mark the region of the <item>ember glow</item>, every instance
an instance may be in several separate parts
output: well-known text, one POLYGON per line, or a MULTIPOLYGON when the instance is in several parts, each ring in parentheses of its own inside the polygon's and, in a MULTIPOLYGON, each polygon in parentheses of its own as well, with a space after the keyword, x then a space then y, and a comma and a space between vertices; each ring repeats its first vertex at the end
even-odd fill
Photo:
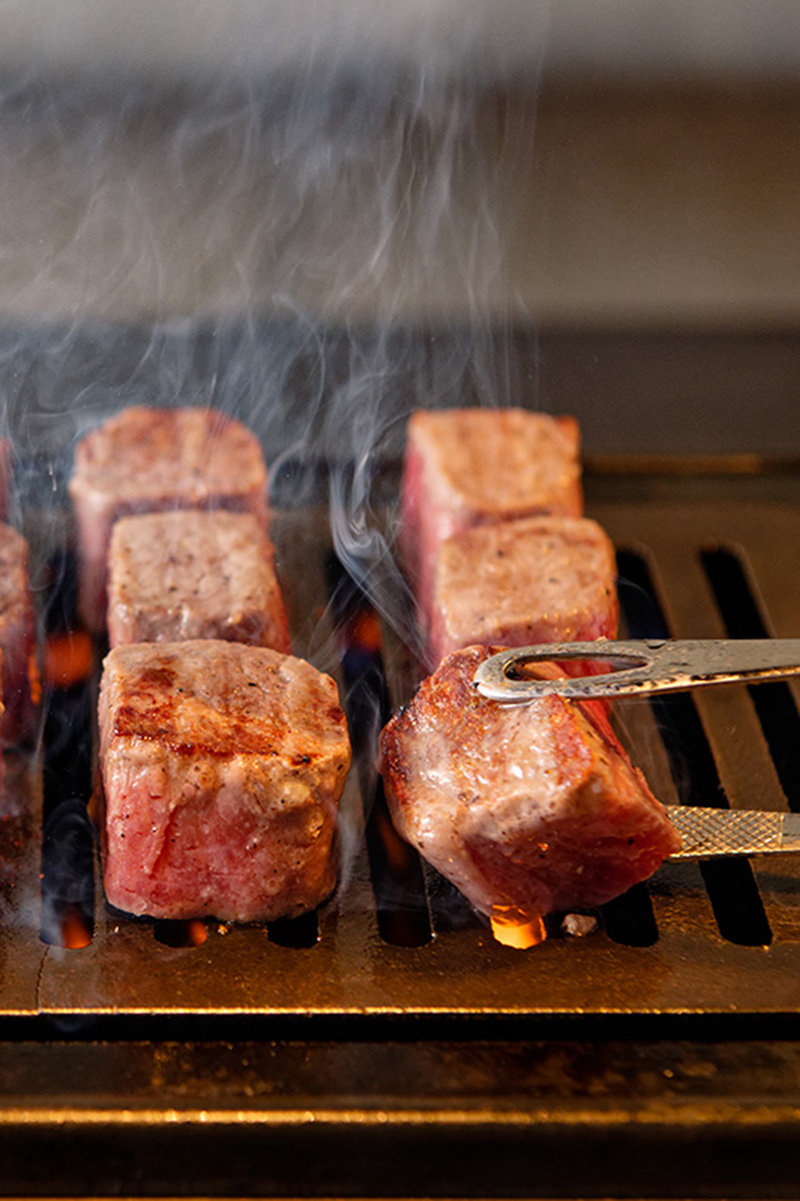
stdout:
POLYGON ((52 687, 61 688, 69 688, 87 679, 91 673, 93 662, 93 647, 89 635, 82 630, 60 634, 50 635, 45 641, 43 670, 45 682, 52 687))
POLYGON ((503 945, 522 950, 528 949, 545 941, 547 934, 546 927, 541 914, 529 914, 514 906, 495 906, 490 918, 491 929, 496 940, 503 945))

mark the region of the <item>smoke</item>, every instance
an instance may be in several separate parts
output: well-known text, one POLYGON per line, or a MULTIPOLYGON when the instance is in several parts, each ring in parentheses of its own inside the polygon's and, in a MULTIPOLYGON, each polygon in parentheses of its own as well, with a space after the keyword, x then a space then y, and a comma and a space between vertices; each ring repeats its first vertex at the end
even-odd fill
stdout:
MULTIPOLYGON (((86 30, 85 47, 98 46, 97 70, 77 69, 79 38, 51 38, 39 61, 22 68, 7 47, 0 57, 0 378, 3 434, 12 441, 16 487, 14 518, 28 522, 34 584, 46 578, 54 539, 37 540, 43 511, 65 511, 74 444, 86 431, 127 405, 208 405, 238 416, 260 437, 269 463, 274 503, 287 508, 329 501, 331 539, 339 560, 406 645, 417 650, 411 596, 395 558, 393 497, 407 416, 418 407, 533 402, 536 363, 516 349, 516 324, 528 318, 507 285, 525 175, 531 166, 539 59, 529 46, 543 38, 548 10, 538 4, 525 21, 525 52, 495 34, 494 21, 516 5, 460 5, 350 6, 310 5, 320 23, 280 46, 258 25, 258 47, 241 40, 227 61, 210 64, 197 37, 192 62, 168 54, 174 40, 177 5, 142 5, 164 35, 146 47, 134 29, 129 53, 110 36, 113 5, 91 8, 98 25, 86 30), (390 10, 403 30, 395 45, 381 24, 390 10)), ((332 644, 323 636, 308 640, 312 659, 329 668, 332 644)), ((218 29, 217 5, 198 5, 218 29)))
MULTIPOLYGON (((4 395, 3 424, 16 452, 18 488, 25 502, 61 503, 74 442, 89 428, 126 404, 209 404, 239 416, 262 437, 281 502, 303 503, 313 477, 296 473, 297 462, 338 465, 332 522, 338 551, 365 580, 385 575, 384 598, 403 588, 390 563, 391 530, 377 526, 372 488, 377 465, 400 455, 405 419, 413 408, 469 403, 531 402, 531 387, 509 350, 513 323, 526 317, 506 287, 523 181, 531 162, 538 65, 530 41, 543 38, 548 10, 538 5, 525 24, 525 81, 509 45, 519 6, 499 6, 504 38, 496 37, 485 6, 416 5, 400 19, 394 48, 373 6, 350 6, 338 18, 321 3, 317 28, 284 19, 272 27, 272 51, 262 25, 251 26, 263 58, 242 37, 225 62, 176 61, 171 81, 155 48, 149 70, 142 61, 141 30, 132 32, 132 53, 108 52, 112 16, 97 9, 85 35, 98 40, 98 69, 78 72, 50 46, 36 66, 0 81, 0 378, 4 395)), ((392 605, 389 619, 402 629, 401 606, 392 605)))

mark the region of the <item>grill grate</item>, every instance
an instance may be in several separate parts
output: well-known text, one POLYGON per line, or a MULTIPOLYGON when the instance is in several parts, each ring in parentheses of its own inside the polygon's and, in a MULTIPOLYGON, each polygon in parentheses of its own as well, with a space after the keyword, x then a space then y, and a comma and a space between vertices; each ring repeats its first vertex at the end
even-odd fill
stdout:
MULTIPOLYGON (((525 954, 500 946, 454 890, 391 838, 371 764, 374 751, 365 729, 411 693, 415 673, 409 655, 388 630, 382 645, 393 693, 387 700, 375 659, 355 663, 345 634, 354 597, 332 605, 327 515, 318 508, 281 511, 274 531, 293 618, 294 646, 324 668, 344 671, 359 754, 359 770, 352 772, 344 802, 351 832, 345 885, 335 900, 314 917, 262 927, 236 928, 209 922, 200 930, 127 918, 106 909, 96 880, 93 925, 87 945, 74 949, 42 941, 41 860, 41 799, 35 764, 20 757, 10 772, 7 803, 18 812, 3 823, 5 864, 0 952, 6 965, 0 984, 0 1014, 7 1016, 210 1015, 502 1017, 639 1014, 645 1016, 798 1014, 800 1005, 800 860, 666 864, 651 882, 604 908, 601 931, 580 940, 554 930, 545 944, 525 954), (364 838, 362 797, 370 810, 364 838)), ((621 597, 632 636, 668 632, 679 637, 715 637, 748 632, 732 625, 731 605, 755 615, 775 636, 796 636, 800 622, 800 513, 771 500, 754 504, 708 499, 687 505, 678 485, 661 484, 647 500, 627 497, 624 479, 607 489, 589 479, 590 512, 606 526, 620 551, 621 597), (727 574, 724 589, 719 582, 721 555, 727 574)), ((784 733, 764 734, 755 690, 733 687, 657 703, 620 703, 617 716, 624 737, 655 791, 666 802, 782 810, 798 795, 790 778, 796 741, 784 733)), ((48 823, 44 867, 68 905, 92 909, 91 887, 81 869, 80 815, 47 799, 48 823)), ((796 719, 796 685, 781 685, 780 711, 796 719)), ((68 698, 79 714, 84 697, 68 698)))

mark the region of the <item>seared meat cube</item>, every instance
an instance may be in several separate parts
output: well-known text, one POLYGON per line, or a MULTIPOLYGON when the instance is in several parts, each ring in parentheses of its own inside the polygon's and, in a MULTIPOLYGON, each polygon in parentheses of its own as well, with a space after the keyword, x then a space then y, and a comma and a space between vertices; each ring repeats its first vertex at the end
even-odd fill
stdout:
POLYGON ((517 646, 554 641, 577 641, 616 637, 618 618, 615 553, 609 538, 598 524, 588 518, 546 517, 526 518, 477 528, 452 536, 442 544, 437 560, 429 637, 432 667, 455 649, 476 643, 517 646))
MULTIPOLYGON (((498 648, 473 647, 454 652, 421 686, 410 706, 396 715, 382 731, 380 766, 392 815, 399 831, 432 865, 457 886, 477 909, 488 915, 512 909, 530 917, 554 911, 603 904, 653 873, 665 857, 679 848, 680 838, 639 771, 633 767, 607 722, 603 707, 591 702, 577 704, 552 696, 523 705, 502 705, 483 699, 472 683, 476 667, 498 648)), ((563 675, 554 665, 540 665, 543 677, 563 675)))
POLYGON ((33 736, 40 685, 36 661, 34 617, 29 578, 29 549, 27 541, 9 525, 0 524, 0 647, 3 653, 2 682, 4 711, 2 728, 4 744, 8 745, 29 740, 33 736))
POLYGON ((320 904, 331 892, 336 881, 335 834, 338 806, 350 759, 349 740, 334 681, 301 660, 268 649, 204 639, 180 643, 133 644, 114 648, 105 659, 99 703, 100 765, 103 792, 101 842, 106 897, 113 906, 133 914, 176 919, 212 915, 222 920, 249 921, 295 916, 320 904))
POLYGON ((81 567, 80 596, 82 614, 91 631, 102 631, 106 617, 106 571, 111 527, 120 516, 182 508, 221 509, 238 512, 250 512, 267 528, 267 474, 260 446, 255 436, 239 422, 223 413, 203 408, 165 409, 130 407, 82 439, 76 450, 74 471, 69 487, 77 519, 81 567))
POLYGON ((285 610, 274 567, 274 552, 270 539, 252 514, 182 510, 121 518, 113 527, 109 559, 109 598, 108 629, 111 646, 133 642, 162 642, 214 638, 266 646, 288 654, 290 646, 285 610))
POLYGON ((430 603, 436 557, 442 540, 472 527, 546 512, 579 517, 582 512, 578 426, 573 418, 548 416, 516 409, 464 409, 444 411, 422 411, 412 414, 408 428, 401 501, 400 551, 424 615, 430 603))

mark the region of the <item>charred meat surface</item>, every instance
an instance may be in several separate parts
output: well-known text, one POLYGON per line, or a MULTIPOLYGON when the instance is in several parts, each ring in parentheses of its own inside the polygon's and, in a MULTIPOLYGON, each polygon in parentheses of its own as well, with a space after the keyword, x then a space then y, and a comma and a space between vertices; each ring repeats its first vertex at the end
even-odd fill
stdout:
POLYGON ((3 653, 2 683, 4 711, 2 728, 4 744, 9 745, 30 739, 34 735, 39 684, 35 645, 35 623, 29 577, 29 547, 25 538, 8 525, 0 524, 0 647, 3 653))
POLYGON ((268 536, 253 514, 180 510, 121 518, 112 530, 109 558, 109 594, 108 627, 110 646, 136 642, 165 642, 212 638, 266 646, 288 654, 290 647, 287 619, 274 565, 274 549, 268 536))
MULTIPOLYGON (((602 904, 651 875, 680 844, 679 836, 611 730, 602 707, 591 702, 578 705, 553 696, 518 706, 503 706, 482 698, 472 684, 476 667, 498 648, 473 646, 453 653, 423 682, 411 704, 388 723, 381 736, 380 766, 392 815, 399 831, 443 875, 456 885, 478 910, 488 915, 512 907, 527 916, 602 904)), ((562 674, 554 665, 540 666, 546 678, 562 674)))
POLYGON ((113 906, 133 914, 175 919, 213 915, 219 919, 245 922, 295 916, 320 904, 331 893, 336 880, 335 835, 338 805, 350 760, 349 738, 334 681, 303 661, 268 649, 206 639, 172 644, 136 644, 115 648, 105 659, 99 703, 103 875, 107 899, 113 906))
POLYGON ((111 528, 117 519, 125 515, 184 508, 221 509, 237 512, 250 512, 267 528, 267 473, 259 441, 243 424, 221 412, 205 408, 160 409, 136 406, 127 408, 84 437, 76 449, 74 471, 69 485, 78 527, 81 577, 80 584, 81 611, 89 628, 97 633, 104 628, 106 613, 106 572, 111 528))
POLYGON ((580 641, 616 637, 618 622, 615 551, 610 540, 599 524, 586 518, 536 517, 479 527, 451 537, 443 543, 437 559, 429 640, 432 665, 454 650, 473 644, 517 646, 554 641, 580 641))
POLYGON ((515 409, 474 409, 415 412, 409 421, 401 497, 400 552, 417 594, 424 621, 430 603, 435 563, 439 547, 446 538, 475 526, 544 513, 580 516, 583 510, 578 425, 572 417, 556 417, 515 409))

